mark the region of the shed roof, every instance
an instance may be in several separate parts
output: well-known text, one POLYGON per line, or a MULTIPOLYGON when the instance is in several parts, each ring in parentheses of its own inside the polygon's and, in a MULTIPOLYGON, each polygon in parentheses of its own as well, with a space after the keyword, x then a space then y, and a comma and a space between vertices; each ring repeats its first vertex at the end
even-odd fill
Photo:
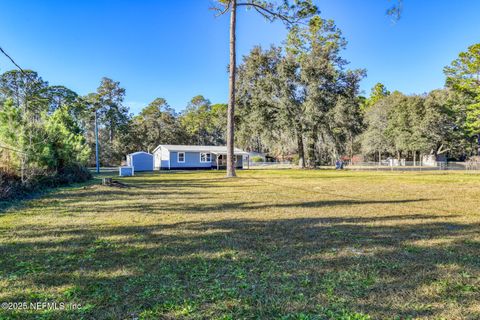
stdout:
MULTIPOLYGON (((186 145, 159 145, 154 151, 154 152, 160 148, 164 148, 170 151, 183 152, 207 152, 215 154, 226 154, 227 152, 227 147, 225 146, 206 146, 186 145)), ((235 147, 234 152, 234 153, 238 155, 248 155, 248 153, 240 149, 236 148, 235 147)))
POLYGON ((128 154, 128 155, 132 155, 145 154, 152 155, 150 153, 143 151, 139 151, 137 152, 136 152, 128 154))

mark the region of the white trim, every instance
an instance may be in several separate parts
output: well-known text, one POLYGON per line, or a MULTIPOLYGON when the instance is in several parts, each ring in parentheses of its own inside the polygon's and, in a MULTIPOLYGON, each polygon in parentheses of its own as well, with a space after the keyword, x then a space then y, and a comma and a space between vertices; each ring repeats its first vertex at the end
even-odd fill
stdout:
POLYGON ((200 163, 211 163, 212 161, 212 153, 208 152, 201 152, 199 153, 200 163), (202 161, 202 154, 205 154, 206 159, 207 157, 208 154, 210 159, 211 160, 203 161, 202 161))
POLYGON ((177 163, 185 163, 185 152, 177 152, 177 163), (183 154, 183 161, 180 161, 180 154, 183 154))

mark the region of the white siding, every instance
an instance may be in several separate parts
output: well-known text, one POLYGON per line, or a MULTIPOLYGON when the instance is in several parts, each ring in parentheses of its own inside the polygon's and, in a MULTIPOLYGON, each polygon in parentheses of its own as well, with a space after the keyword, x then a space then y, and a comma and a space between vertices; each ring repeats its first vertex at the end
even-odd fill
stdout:
POLYGON ((163 169, 168 169, 168 165, 170 154, 169 150, 165 148, 161 147, 155 151, 154 156, 154 167, 156 170, 163 169))

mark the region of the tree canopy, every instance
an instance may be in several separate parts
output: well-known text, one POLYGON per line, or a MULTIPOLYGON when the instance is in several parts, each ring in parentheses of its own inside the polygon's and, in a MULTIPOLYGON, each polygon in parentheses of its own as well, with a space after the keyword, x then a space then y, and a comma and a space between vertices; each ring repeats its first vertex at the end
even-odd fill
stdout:
POLYGON ((468 48, 468 50, 459 54, 459 57, 448 66, 444 68, 445 75, 447 76, 446 81, 446 85, 451 88, 466 95, 472 99, 472 103, 468 105, 465 127, 468 131, 470 135, 478 135, 478 153, 480 156, 480 44, 474 44, 468 48))

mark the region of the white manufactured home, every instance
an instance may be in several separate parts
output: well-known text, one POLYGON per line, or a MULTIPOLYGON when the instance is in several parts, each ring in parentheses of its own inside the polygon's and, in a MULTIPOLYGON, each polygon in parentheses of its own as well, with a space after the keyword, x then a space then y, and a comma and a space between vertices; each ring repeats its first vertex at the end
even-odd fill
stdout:
MULTIPOLYGON (((153 151, 154 161, 154 168, 157 170, 174 170, 197 169, 225 169, 226 165, 226 158, 227 150, 226 146, 205 146, 183 145, 160 145, 153 151)), ((248 153, 242 150, 236 148, 234 149, 236 168, 242 169, 244 167, 244 163, 248 164, 248 153)))

